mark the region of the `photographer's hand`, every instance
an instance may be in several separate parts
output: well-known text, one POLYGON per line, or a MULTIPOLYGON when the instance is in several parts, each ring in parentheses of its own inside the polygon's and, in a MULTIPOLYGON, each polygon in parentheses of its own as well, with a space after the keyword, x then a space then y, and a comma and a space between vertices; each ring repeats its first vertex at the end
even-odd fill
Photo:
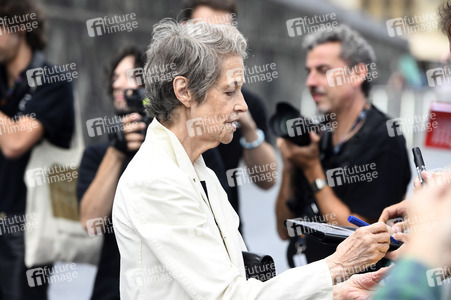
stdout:
POLYGON ((318 165, 320 165, 319 156, 319 143, 320 137, 316 133, 312 132, 310 133, 311 143, 306 146, 299 146, 285 139, 281 138, 277 138, 277 146, 280 150, 283 158, 288 160, 298 167, 303 169, 306 172, 318 165))
MULTIPOLYGON (((139 149, 144 139, 144 135, 140 131, 146 128, 146 124, 140 121, 142 118, 140 114, 134 113, 124 117, 122 120, 124 137, 125 137, 127 150, 123 151, 114 146, 114 143, 108 148, 96 173, 95 177, 83 196, 80 206, 80 219, 82 224, 87 232, 88 221, 97 218, 104 218, 110 216, 115 192, 122 168, 126 155, 139 149)), ((126 148, 121 146, 120 148, 126 148)))
POLYGON ((146 129, 146 124, 139 120, 142 120, 142 116, 137 113, 133 113, 126 116, 122 119, 123 126, 123 130, 125 138, 127 145, 127 152, 133 152, 137 151, 140 147, 145 137, 143 133, 142 135, 142 130, 146 129))
MULTIPOLYGON (((310 133, 311 143, 307 146, 301 147, 282 138, 277 138, 277 145, 284 160, 288 160, 298 167, 302 169, 307 181, 311 184, 317 179, 326 180, 326 176, 323 170, 319 157, 319 142, 320 138, 316 133, 312 132, 310 133)), ((330 186, 327 185, 319 191, 314 194, 319 208, 323 216, 327 216, 328 222, 337 225, 342 225, 349 226, 350 224, 347 219, 351 214, 369 223, 373 223, 374 220, 371 220, 352 211, 350 209, 341 199, 337 197, 333 190, 330 186)))

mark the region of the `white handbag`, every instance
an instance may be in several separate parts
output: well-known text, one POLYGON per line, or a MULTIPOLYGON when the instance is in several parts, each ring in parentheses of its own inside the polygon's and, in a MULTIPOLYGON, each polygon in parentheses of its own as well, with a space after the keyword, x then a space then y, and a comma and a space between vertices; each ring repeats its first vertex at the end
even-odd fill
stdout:
POLYGON ((77 108, 76 113, 75 131, 70 150, 57 147, 45 139, 33 148, 24 177, 27 190, 25 226, 25 263, 27 267, 56 262, 56 261, 86 263, 97 265, 103 240, 101 236, 89 236, 84 230, 80 222, 78 204, 76 196, 76 184, 78 176, 78 169, 84 148, 77 108))

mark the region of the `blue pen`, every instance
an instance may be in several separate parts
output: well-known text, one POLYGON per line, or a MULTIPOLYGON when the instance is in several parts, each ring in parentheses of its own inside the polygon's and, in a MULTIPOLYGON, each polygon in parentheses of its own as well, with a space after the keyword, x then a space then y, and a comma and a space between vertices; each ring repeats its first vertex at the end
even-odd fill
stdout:
MULTIPOLYGON (((349 222, 359 227, 369 226, 370 224, 367 223, 354 216, 349 216, 348 219, 349 222)), ((399 241, 398 241, 392 237, 390 237, 391 241, 391 242, 395 243, 399 243, 399 241)))

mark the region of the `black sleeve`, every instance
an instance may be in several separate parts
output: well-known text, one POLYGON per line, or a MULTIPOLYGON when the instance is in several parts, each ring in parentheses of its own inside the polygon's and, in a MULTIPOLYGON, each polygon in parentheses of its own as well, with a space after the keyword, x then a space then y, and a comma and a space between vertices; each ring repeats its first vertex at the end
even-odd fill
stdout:
POLYGON ((102 160, 105 155, 108 146, 107 142, 102 144, 94 145, 86 148, 83 154, 79 169, 79 174, 77 184, 77 198, 79 202, 80 202, 84 195, 84 194, 94 179, 102 160))
POLYGON ((57 82, 42 85, 38 87, 32 96, 32 98, 26 105, 24 113, 28 115, 35 114, 36 119, 44 126, 44 137, 57 146, 69 148, 74 126, 73 91, 71 82, 57 82))
POLYGON ((248 106, 249 111, 257 126, 260 129, 264 132, 266 141, 270 143, 270 135, 269 137, 267 118, 265 106, 263 101, 256 95, 252 93, 247 90, 242 90, 243 96, 248 106))
POLYGON ((359 161, 360 166, 365 163, 375 163, 375 170, 377 173, 377 177, 369 182, 349 183, 345 197, 352 212, 374 220, 378 219, 384 208, 403 200, 404 198, 411 175, 407 152, 402 139, 392 138, 387 136, 372 145, 372 148, 376 150, 372 152, 372 156, 368 156, 365 162, 359 161))

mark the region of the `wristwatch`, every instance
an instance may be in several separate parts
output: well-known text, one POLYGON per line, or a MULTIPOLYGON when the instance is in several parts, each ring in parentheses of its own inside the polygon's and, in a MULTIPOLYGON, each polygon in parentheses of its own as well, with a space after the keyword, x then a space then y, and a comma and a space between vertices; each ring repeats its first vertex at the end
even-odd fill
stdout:
POLYGON ((326 180, 317 178, 317 179, 313 180, 315 181, 311 184, 311 187, 314 193, 316 193, 320 191, 327 185, 327 181, 326 180))

